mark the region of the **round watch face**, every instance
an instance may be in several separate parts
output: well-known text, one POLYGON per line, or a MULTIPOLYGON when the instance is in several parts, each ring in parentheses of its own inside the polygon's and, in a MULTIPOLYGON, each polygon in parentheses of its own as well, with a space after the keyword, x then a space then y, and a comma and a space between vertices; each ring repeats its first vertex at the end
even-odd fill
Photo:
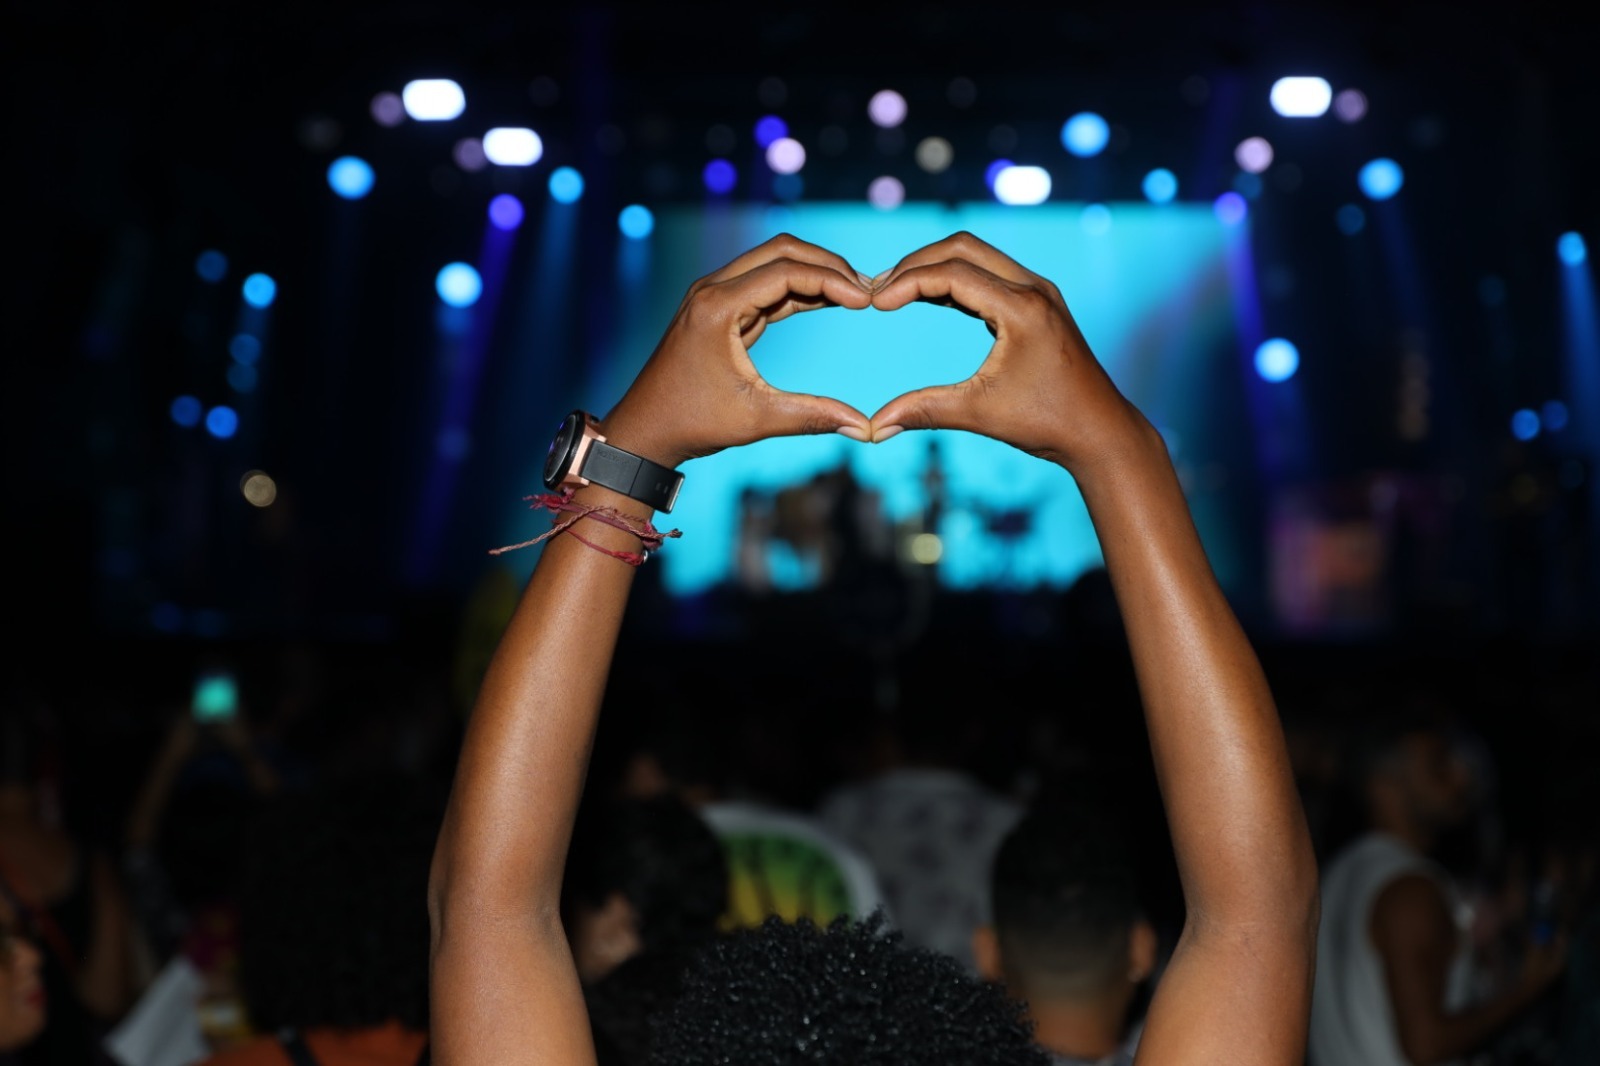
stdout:
POLYGON ((545 463, 543 480, 548 489, 554 490, 559 488, 568 471, 582 434, 583 416, 581 412, 573 412, 564 419, 551 444, 545 463))

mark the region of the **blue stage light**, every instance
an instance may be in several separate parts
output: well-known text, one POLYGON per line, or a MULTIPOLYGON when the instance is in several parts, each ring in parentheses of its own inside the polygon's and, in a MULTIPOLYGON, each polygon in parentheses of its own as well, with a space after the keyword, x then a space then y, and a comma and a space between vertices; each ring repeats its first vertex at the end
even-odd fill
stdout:
POLYGON ((1248 214, 1248 206, 1246 200, 1237 192, 1230 191, 1222 194, 1214 201, 1213 208, 1215 216, 1225 226, 1235 226, 1244 221, 1248 214))
POLYGON ((195 266, 197 274, 205 281, 209 283, 217 283, 226 275, 228 267, 228 260, 224 254, 215 250, 204 250, 197 258, 195 266))
POLYGON ((1562 262, 1569 266, 1577 267, 1586 261, 1587 253, 1586 243, 1582 235, 1573 230, 1559 236, 1557 243, 1557 253, 1562 262))
POLYGON ((515 230, 523 223, 525 213, 521 201, 511 194, 504 193, 493 197, 488 208, 488 216, 492 224, 498 229, 505 231, 515 230))
POLYGON ((330 186, 337 195, 346 200, 359 200, 366 196, 372 189, 375 179, 374 171, 368 163, 356 156, 344 156, 333 160, 327 171, 327 179, 330 186))
POLYGON ((618 220, 619 229, 626 238, 633 239, 642 239, 648 237, 654 230, 654 218, 652 212, 642 205, 635 204, 627 206, 619 213, 618 220))
POLYGON ((1360 207, 1354 204, 1347 204, 1340 207, 1336 213, 1336 223, 1340 231, 1347 236, 1352 236, 1360 232, 1365 227, 1365 213, 1360 207))
POLYGON ((562 166, 552 172, 548 182, 548 190, 551 197, 559 203, 570 204, 577 202, 583 194, 585 185, 584 180, 577 170, 569 166, 562 166))
POLYGON ((170 416, 177 425, 187 428, 191 428, 199 424, 203 413, 203 407, 199 399, 191 395, 180 395, 171 402, 169 409, 170 416))
POLYGON ((252 366, 259 360, 262 349, 260 340, 254 335, 247 333, 241 333, 236 335, 230 340, 228 349, 231 357, 241 365, 252 366))
POLYGON ((1001 172, 1014 165, 1010 159, 997 159, 987 166, 985 170, 985 184, 993 192, 996 180, 1001 172))
POLYGON ((786 202, 792 202, 800 199, 804 191, 804 180, 799 173, 782 173, 774 176, 772 186, 774 197, 779 200, 786 202))
POLYGON ((1558 432, 1565 428, 1569 421, 1569 412, 1567 406, 1559 400, 1551 400, 1542 405, 1540 410, 1541 422, 1544 428, 1551 432, 1558 432))
POLYGON ((1273 383, 1278 383, 1288 380, 1296 373, 1299 363, 1299 352, 1295 345, 1289 341, 1281 338, 1272 338, 1261 343, 1255 352, 1254 361, 1257 373, 1263 380, 1273 383))
POLYGON ((1368 162, 1360 170, 1358 176, 1358 184, 1364 194, 1370 199, 1377 201, 1388 200, 1400 191, 1404 182, 1404 173, 1399 164, 1392 159, 1379 158, 1368 162))
POLYGON ((1527 408, 1515 411, 1511 419, 1511 430, 1514 437, 1522 441, 1528 441, 1537 436, 1541 428, 1539 413, 1527 408))
POLYGON ((737 182, 737 170, 730 161, 723 159, 713 159, 707 163, 703 171, 703 181, 707 189, 713 194, 724 195, 732 191, 737 182))
POLYGON ((441 300, 448 306, 456 308, 468 308, 476 303, 482 292, 482 281, 477 269, 463 262, 454 262, 443 267, 436 276, 436 291, 441 300))
POLYGON ((239 417, 234 409, 225 405, 217 405, 205 414, 205 428, 216 439, 230 439, 237 433, 239 426, 239 417))
POLYGON ((788 137, 788 127, 784 120, 776 116, 769 115, 759 119, 754 128, 754 134, 757 145, 764 150, 777 140, 788 137))
POLYGON ((271 306, 276 297, 277 285, 273 278, 263 273, 253 273, 245 279, 242 286, 242 297, 247 304, 258 309, 264 309, 271 306))
POLYGON ((1262 179, 1258 174, 1242 171, 1235 176, 1232 184, 1234 190, 1249 200, 1253 201, 1259 198, 1263 191, 1262 179))
POLYGON ((1110 136, 1109 126, 1104 118, 1094 112, 1082 112, 1071 117, 1063 125, 1061 131, 1061 142, 1068 152, 1080 158, 1095 157, 1106 148, 1110 136))
POLYGON ((1169 169, 1158 168, 1149 172, 1143 179, 1142 190, 1147 199, 1153 203, 1161 204, 1170 203, 1176 196, 1178 189, 1177 177, 1169 169))
POLYGON ((254 366, 236 363, 228 369, 226 377, 233 390, 238 393, 247 394, 255 390, 258 379, 258 374, 254 366))

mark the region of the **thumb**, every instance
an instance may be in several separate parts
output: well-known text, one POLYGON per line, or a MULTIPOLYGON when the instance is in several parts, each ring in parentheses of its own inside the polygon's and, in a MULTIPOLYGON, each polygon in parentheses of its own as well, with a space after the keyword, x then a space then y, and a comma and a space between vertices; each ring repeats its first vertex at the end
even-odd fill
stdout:
POLYGON ((905 393, 889 401, 871 417, 872 439, 875 443, 886 440, 905 429, 975 429, 965 399, 965 389, 960 384, 925 387, 905 393))
POLYGON ((865 415, 852 406, 834 398, 779 390, 772 390, 763 421, 764 436, 771 437, 839 433, 857 440, 870 440, 871 424, 865 415))

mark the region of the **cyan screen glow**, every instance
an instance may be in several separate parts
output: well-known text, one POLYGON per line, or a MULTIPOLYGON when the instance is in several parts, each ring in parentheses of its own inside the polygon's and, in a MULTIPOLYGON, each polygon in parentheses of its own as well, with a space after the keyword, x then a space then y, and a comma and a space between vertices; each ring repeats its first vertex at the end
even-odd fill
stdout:
MULTIPOLYGON (((604 413, 621 396, 656 343, 691 282, 773 235, 785 231, 836 251, 869 276, 886 269, 905 253, 962 229, 971 231, 1060 287, 1086 337, 1121 389, 1158 425, 1185 440, 1202 440, 1212 431, 1206 397, 1238 384, 1238 362, 1225 253, 1248 238, 1248 226, 1224 224, 1208 204, 1110 204, 1100 225, 1085 228, 1080 202, 1034 206, 908 204, 887 212, 862 205, 732 206, 711 213, 688 206, 660 208, 640 285, 619 302, 615 360, 592 371, 586 407, 604 413)), ((741 491, 774 494, 843 464, 880 500, 890 521, 910 522, 926 507, 922 478, 931 438, 937 438, 947 485, 938 580, 950 588, 1066 586, 1102 558, 1080 494, 1066 472, 990 439, 957 431, 909 432, 875 447, 832 436, 772 440, 691 461, 677 508, 656 523, 685 531, 653 560, 670 592, 693 595, 732 579, 741 491), (1025 533, 996 534, 1007 515, 1025 517, 1025 533)), ((981 322, 951 309, 914 304, 896 313, 827 309, 803 313, 770 327, 751 351, 757 367, 774 387, 835 395, 869 415, 900 391, 963 380, 981 364, 993 340, 981 322)), ((778 547, 770 560, 775 581, 803 587, 805 570, 778 547)))

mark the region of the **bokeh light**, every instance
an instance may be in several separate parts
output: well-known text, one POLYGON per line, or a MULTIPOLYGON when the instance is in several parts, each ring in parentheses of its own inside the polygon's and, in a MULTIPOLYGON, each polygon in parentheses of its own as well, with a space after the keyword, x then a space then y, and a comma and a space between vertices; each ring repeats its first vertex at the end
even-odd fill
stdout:
POLYGON ((438 296, 446 305, 456 308, 468 308, 476 303, 482 292, 482 279, 477 270, 469 264, 462 262, 453 262, 443 267, 436 276, 435 286, 438 296))
POLYGON ((1512 416, 1510 425, 1513 436, 1517 439, 1523 441, 1530 441, 1540 433, 1541 426, 1539 414, 1532 409, 1524 408, 1516 411, 1512 416))
POLYGON ((1213 205, 1214 214, 1224 226, 1234 226, 1244 221, 1248 214, 1248 203, 1238 192, 1228 191, 1217 197, 1213 205))
POLYGON ((914 157, 917 164, 925 172, 933 174, 941 173, 948 169, 953 161, 953 148, 949 141, 942 137, 932 136, 919 141, 914 151, 914 157))
POLYGON ((893 90, 886 89, 873 94, 868 105, 868 115, 873 123, 882 128, 891 128, 899 126, 905 119, 907 114, 907 102, 901 94, 893 90))
POLYGON ((492 225, 501 230, 508 231, 517 229, 524 220, 525 212, 522 202, 514 195, 505 193, 495 196, 490 202, 488 208, 488 216, 492 225))
POLYGON ((217 405, 206 413, 204 422, 206 431, 216 439, 229 439, 236 435, 239 427, 239 418, 237 412, 231 407, 224 405, 217 405))
POLYGON ((212 249, 201 251, 196 260, 195 266, 196 272, 201 279, 209 283, 216 283, 221 281, 226 275, 228 268, 228 259, 222 252, 212 249))
POLYGON ((488 161, 481 139, 474 137, 467 137, 457 141, 452 150, 452 157, 457 166, 468 172, 476 172, 486 168, 488 161))
POLYGON ((1061 130, 1061 142, 1068 152, 1080 158, 1094 157, 1103 151, 1110 139, 1110 128, 1104 117, 1092 112, 1082 112, 1074 115, 1065 122, 1061 130))
POLYGON ((623 208, 618 217, 618 225, 621 232, 626 238, 636 240, 648 237, 653 231, 655 223, 653 213, 644 205, 634 204, 623 208))
POLYGON ((772 184, 772 192, 775 198, 782 201, 791 202, 798 200, 803 194, 805 183, 800 174, 779 174, 774 177, 772 184))
POLYGON ((997 159, 988 165, 985 170, 985 184, 993 192, 996 180, 1001 173, 1014 165, 1010 159, 997 159))
POLYGON ((1399 164, 1390 158, 1377 158, 1363 165, 1358 174, 1358 184, 1363 193, 1370 199, 1376 201, 1384 201, 1390 199, 1400 191, 1404 182, 1404 173, 1399 164))
POLYGON ((375 122, 387 128, 398 126, 405 120, 406 112, 400 95, 390 91, 384 91, 376 94, 372 99, 369 106, 370 113, 375 122))
POLYGON ((229 367, 226 373, 226 378, 231 388, 236 392, 242 394, 248 394, 254 391, 258 382, 258 370, 253 366, 236 363, 229 367))
POLYGON ((241 365, 252 366, 259 361, 262 350, 261 341, 255 336, 248 333, 240 333, 231 338, 228 349, 232 359, 241 365))
POLYGON ((717 195, 726 195, 734 189, 737 183, 737 170, 729 160, 718 158, 709 161, 705 166, 702 173, 702 180, 708 191, 717 195))
POLYGON ((778 174, 796 174, 803 168, 806 160, 805 148, 797 141, 788 137, 780 137, 769 144, 766 149, 766 160, 770 169, 778 174))
POLYGON ((570 204, 577 202, 583 195, 585 184, 580 172, 569 166, 563 166, 555 169, 550 175, 547 185, 550 196, 559 203, 570 204))
POLYGON ((1157 168, 1147 173, 1142 182, 1142 192, 1150 202, 1158 204, 1170 203, 1176 197, 1178 189, 1178 181, 1173 172, 1165 168, 1157 168))
POLYGON ((903 183, 891 176, 880 176, 870 183, 867 193, 868 203, 881 210, 891 210, 901 205, 905 198, 905 189, 903 183))
POLYGON ((543 156, 543 141, 534 130, 524 127, 498 127, 489 130, 482 139, 483 152, 490 163, 502 166, 532 166, 543 156))
POLYGON ((1288 380, 1297 372, 1300 359, 1297 347, 1291 342, 1282 338, 1271 338, 1261 343, 1256 350, 1254 357, 1254 363, 1257 374, 1264 380, 1271 383, 1280 383, 1288 380))
POLYGON ((1341 232, 1347 236, 1352 236, 1360 232, 1365 226, 1365 212, 1356 204, 1347 204, 1340 207, 1335 215, 1336 224, 1341 232))
POLYGON ((327 180, 332 190, 340 197, 347 200, 358 200, 364 197, 371 191, 375 181, 373 169, 366 161, 354 156, 344 156, 333 160, 327 171, 327 180))
POLYGON ((465 95, 459 84, 450 79, 419 79, 407 83, 402 90, 401 98, 405 112, 413 119, 419 121, 448 121, 457 118, 464 112, 466 104, 465 95))
POLYGON ((1361 120, 1367 114, 1368 104, 1367 99, 1363 93, 1356 89, 1345 89, 1335 96, 1332 106, 1336 117, 1346 123, 1354 123, 1361 120))
POLYGON ((272 505, 277 495, 277 487, 274 479, 261 470, 250 470, 243 475, 240 482, 240 492, 250 505, 259 508, 264 508, 272 505))
POLYGON ((1587 250, 1586 243, 1582 235, 1575 231, 1568 231, 1559 237, 1557 243, 1557 254, 1561 261, 1568 266, 1576 267, 1584 263, 1587 258, 1587 250))
POLYGON ((243 299, 249 305, 258 309, 270 308, 276 297, 277 285, 274 279, 263 273, 253 273, 244 280, 241 289, 243 299))
POLYGON ((1332 90, 1328 82, 1320 77, 1292 76, 1278 79, 1270 89, 1270 104, 1278 114, 1287 117, 1318 117, 1326 113, 1332 101, 1332 90))
POLYGON ((1569 421, 1569 412, 1567 406, 1559 400, 1551 400, 1542 405, 1540 411, 1541 421, 1544 428, 1551 432, 1559 432, 1567 426, 1569 421))
POLYGON ((1252 136, 1240 142, 1236 147, 1234 155, 1236 163, 1244 171, 1253 174, 1260 174, 1269 168, 1274 158, 1274 151, 1270 143, 1264 137, 1252 136))
POLYGON ((772 115, 767 115, 758 120, 754 127, 754 134, 757 145, 763 149, 767 149, 775 142, 788 136, 788 125, 782 118, 772 115))
POLYGON ((1102 236, 1110 232, 1113 220, 1111 210, 1107 205, 1099 203, 1092 203, 1085 206, 1079 214, 1079 223, 1084 232, 1091 236, 1102 236))
POLYGON ((1052 180, 1048 171, 1038 166, 1013 166, 1005 166, 995 176, 993 184, 994 195, 1000 203, 1010 205, 1034 205, 1042 203, 1048 199, 1052 188, 1052 180))
POLYGON ((173 399, 169 407, 169 415, 174 423, 185 428, 191 428, 199 424, 203 411, 203 406, 200 400, 192 395, 181 395, 173 399))

